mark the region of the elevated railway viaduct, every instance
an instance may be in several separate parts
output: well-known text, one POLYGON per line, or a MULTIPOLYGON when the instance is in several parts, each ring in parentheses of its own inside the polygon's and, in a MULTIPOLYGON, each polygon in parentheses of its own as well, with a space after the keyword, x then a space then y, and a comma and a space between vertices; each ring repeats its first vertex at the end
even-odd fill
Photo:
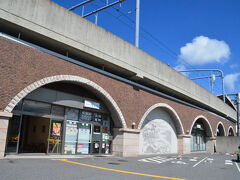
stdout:
POLYGON ((0 25, 1 29, 0 40, 0 77, 1 81, 0 92, 0 157, 9 154, 31 153, 64 154, 112 154, 124 156, 135 156, 141 154, 181 153, 188 153, 196 151, 204 151, 213 152, 216 136, 231 136, 236 135, 235 129, 237 113, 233 106, 212 94, 180 73, 144 52, 107 31, 48 0, 11 0, 7 1, 0 1, 0 25))

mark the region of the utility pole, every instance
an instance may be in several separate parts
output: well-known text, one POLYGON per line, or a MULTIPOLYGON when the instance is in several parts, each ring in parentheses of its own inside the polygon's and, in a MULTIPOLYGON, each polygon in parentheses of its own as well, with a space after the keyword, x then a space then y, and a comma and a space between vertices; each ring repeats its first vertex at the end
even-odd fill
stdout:
POLYGON ((135 30, 135 46, 138 47, 139 47, 139 26, 140 12, 140 0, 136 0, 136 15, 135 30))
POLYGON ((240 111, 239 113, 240 109, 240 104, 239 106, 240 100, 240 93, 237 93, 237 136, 240 136, 240 127, 239 126, 240 120, 239 115, 240 117, 240 111))
POLYGON ((237 109, 237 123, 236 132, 237 136, 240 136, 240 92, 236 93, 238 94, 227 94, 227 96, 231 96, 234 97, 234 100, 232 100, 235 105, 237 106, 236 111, 237 109))

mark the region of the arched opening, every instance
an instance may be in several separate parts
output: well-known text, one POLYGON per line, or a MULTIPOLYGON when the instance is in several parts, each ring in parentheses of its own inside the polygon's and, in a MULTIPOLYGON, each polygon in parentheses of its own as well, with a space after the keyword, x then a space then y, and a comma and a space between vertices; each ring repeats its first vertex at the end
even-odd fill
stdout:
POLYGON ((206 147, 207 137, 213 137, 212 129, 208 121, 205 117, 201 116, 198 116, 194 121, 191 130, 191 150, 192 152, 197 151, 206 151, 206 147))
POLYGON ((217 128, 216 132, 217 136, 225 136, 225 130, 223 125, 220 121, 217 126, 217 128))
POLYGON ((142 119, 142 120, 139 125, 139 129, 141 129, 140 138, 140 143, 139 150, 140 154, 156 154, 177 153, 178 151, 178 145, 177 136, 178 134, 182 134, 184 131, 180 120, 175 111, 169 106, 165 104, 157 104, 149 108, 149 109, 145 114, 142 119))
POLYGON ((234 131, 232 127, 230 126, 228 130, 228 136, 234 136, 234 131))
POLYGON ((6 109, 8 111, 13 107, 11 111, 13 115, 9 122, 6 147, 6 153, 30 153, 85 154, 107 154, 111 153, 111 141, 113 133, 113 128, 125 127, 126 124, 119 108, 109 94, 96 84, 86 79, 74 76, 63 76, 56 78, 50 77, 37 87, 30 85, 28 88, 29 92, 21 93, 16 96, 6 109), (22 98, 18 97, 22 94, 22 98), (16 99, 20 100, 16 103, 16 99), (15 106, 11 105, 15 102, 15 106))

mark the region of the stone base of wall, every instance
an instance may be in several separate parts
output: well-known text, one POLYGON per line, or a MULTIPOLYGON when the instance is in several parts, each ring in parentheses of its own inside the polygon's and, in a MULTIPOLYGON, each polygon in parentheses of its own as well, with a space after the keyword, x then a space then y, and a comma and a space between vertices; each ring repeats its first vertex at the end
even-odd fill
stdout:
POLYGON ((121 128, 115 128, 113 131, 114 135, 112 145, 112 153, 113 155, 126 157, 131 156, 138 156, 139 154, 139 138, 140 130, 135 129, 121 128))
POLYGON ((0 112, 0 158, 3 158, 5 153, 5 148, 7 135, 8 125, 9 120, 12 116, 12 114, 10 113, 4 112, 0 112))
POLYGON ((191 135, 179 135, 178 138, 178 154, 188 154, 192 151, 190 150, 191 144, 191 135))
POLYGON ((216 138, 214 137, 207 137, 206 140, 206 151, 212 153, 214 153, 215 149, 216 142, 216 138))

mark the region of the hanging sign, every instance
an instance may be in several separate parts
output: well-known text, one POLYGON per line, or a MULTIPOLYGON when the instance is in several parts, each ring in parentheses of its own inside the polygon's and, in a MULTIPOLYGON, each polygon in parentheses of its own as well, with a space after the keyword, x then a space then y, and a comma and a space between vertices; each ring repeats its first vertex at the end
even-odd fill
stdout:
POLYGON ((100 109, 100 103, 95 102, 87 100, 84 100, 84 107, 86 107, 96 109, 100 109))

